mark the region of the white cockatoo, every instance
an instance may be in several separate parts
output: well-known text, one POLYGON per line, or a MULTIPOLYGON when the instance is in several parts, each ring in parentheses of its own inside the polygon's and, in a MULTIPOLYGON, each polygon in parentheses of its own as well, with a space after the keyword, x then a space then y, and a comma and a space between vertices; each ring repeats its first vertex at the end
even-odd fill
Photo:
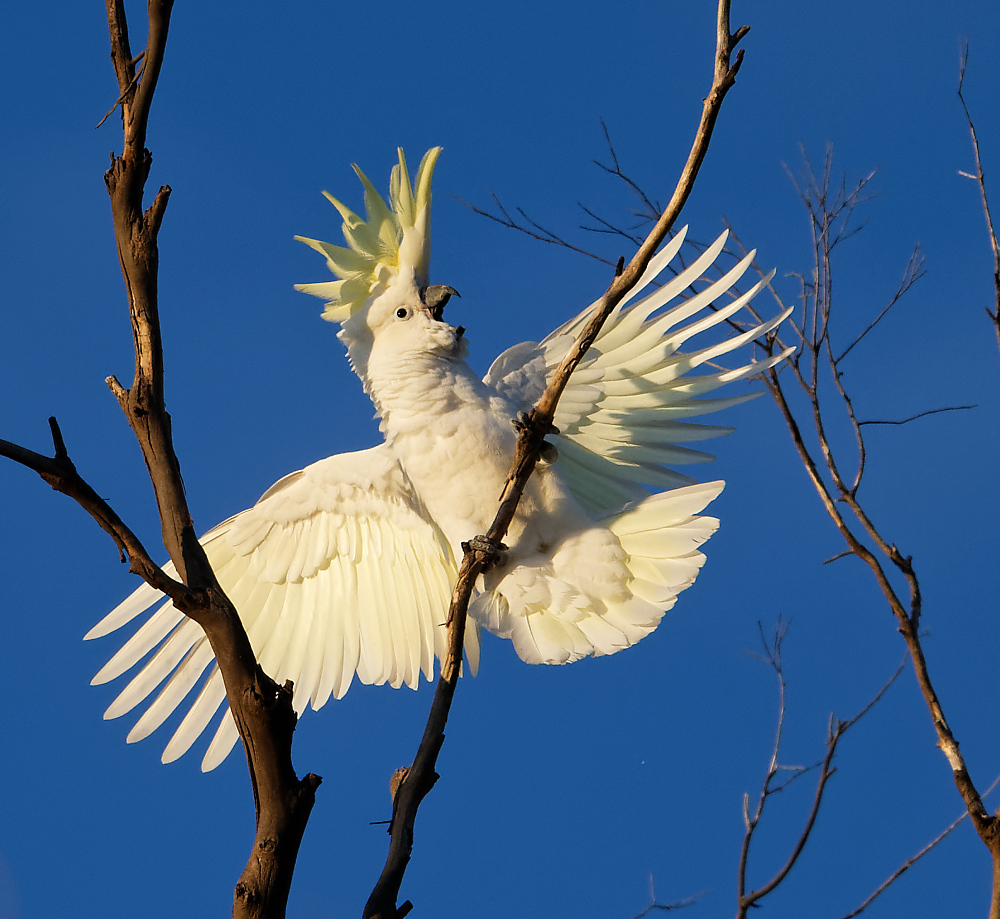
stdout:
MULTIPOLYGON (((280 683, 293 680, 295 711, 344 696, 355 675, 364 683, 417 686, 421 671, 430 680, 446 646, 445 619, 463 543, 487 531, 510 467, 517 436, 511 419, 531 408, 589 314, 586 310, 539 342, 523 342, 500 354, 483 380, 467 365, 464 331, 443 321, 442 310, 453 289, 429 284, 431 176, 441 148, 426 153, 412 184, 402 152, 392 171, 388 204, 356 166, 365 191, 366 221, 328 194, 342 218, 347 247, 301 239, 324 256, 337 280, 297 287, 328 302, 323 317, 338 324, 352 366, 376 408, 385 442, 368 450, 332 456, 280 479, 255 505, 205 533, 202 542, 219 580, 238 610, 263 669, 280 683)), ((692 424, 685 419, 740 403, 756 394, 707 399, 694 397, 771 368, 781 357, 691 377, 685 374, 768 333, 784 316, 686 352, 679 346, 737 313, 764 286, 762 281, 723 306, 716 304, 749 267, 753 252, 717 281, 670 305, 697 284, 724 247, 723 235, 691 265, 662 283, 655 282, 682 245, 683 230, 657 253, 639 284, 619 305, 570 379, 555 416, 557 460, 536 467, 511 526, 501 562, 480 580, 471 608, 464 653, 471 672, 479 666, 479 626, 510 640, 525 662, 555 664, 621 651, 651 633, 682 590, 692 585, 705 559, 698 547, 717 529, 717 519, 698 515, 724 488, 721 481, 700 484, 666 466, 713 459, 681 444, 729 433, 729 428, 692 424)), ((98 684, 114 679, 153 653, 108 709, 105 718, 122 716, 160 690, 128 735, 129 743, 146 737, 176 710, 210 667, 211 671, 163 753, 164 763, 183 755, 225 702, 224 684, 203 631, 167 601, 156 610, 93 680, 98 684)), ((144 584, 86 635, 94 639, 124 626, 163 597, 144 584)), ((227 708, 201 765, 206 771, 220 764, 239 737, 227 708)))

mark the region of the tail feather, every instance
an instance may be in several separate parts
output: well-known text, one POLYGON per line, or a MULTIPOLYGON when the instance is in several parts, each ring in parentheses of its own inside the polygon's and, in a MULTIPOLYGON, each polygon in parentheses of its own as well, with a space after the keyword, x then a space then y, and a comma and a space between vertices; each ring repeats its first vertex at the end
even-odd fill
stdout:
POLYGON ((722 481, 688 486, 649 497, 601 520, 594 528, 570 535, 548 555, 518 559, 514 568, 487 577, 486 590, 473 602, 469 612, 485 629, 512 640, 519 656, 528 663, 567 663, 584 657, 613 654, 649 635, 676 601, 677 595, 693 583, 706 558, 697 548, 716 531, 718 520, 697 514, 723 490, 722 481))

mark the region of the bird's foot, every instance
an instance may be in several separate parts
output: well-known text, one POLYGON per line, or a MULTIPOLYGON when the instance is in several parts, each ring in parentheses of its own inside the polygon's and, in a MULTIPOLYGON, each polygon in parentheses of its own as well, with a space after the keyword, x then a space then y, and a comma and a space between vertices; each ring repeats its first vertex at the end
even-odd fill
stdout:
POLYGON ((531 417, 529 413, 520 410, 515 417, 511 419, 511 423, 515 430, 519 433, 530 428, 531 426, 531 417))
POLYGON ((463 551, 468 552, 473 551, 482 553, 486 558, 486 564, 484 572, 505 564, 509 550, 507 546, 502 543, 498 543, 484 535, 477 535, 468 541, 461 544, 463 551))
MULTIPOLYGON (((519 411, 515 418, 511 419, 512 426, 519 432, 530 429, 537 424, 533 411, 529 412, 519 411)), ((551 423, 546 425, 545 434, 553 433, 556 434, 560 433, 558 428, 551 423)))

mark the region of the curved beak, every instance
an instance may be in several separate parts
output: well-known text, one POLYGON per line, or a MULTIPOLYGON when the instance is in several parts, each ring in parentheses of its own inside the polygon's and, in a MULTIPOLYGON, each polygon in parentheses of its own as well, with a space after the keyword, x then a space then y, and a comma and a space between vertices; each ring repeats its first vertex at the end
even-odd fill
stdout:
POLYGON ((430 285, 419 290, 420 298, 432 316, 437 322, 442 320, 444 307, 452 296, 460 297, 459 293, 452 287, 445 285, 430 285))

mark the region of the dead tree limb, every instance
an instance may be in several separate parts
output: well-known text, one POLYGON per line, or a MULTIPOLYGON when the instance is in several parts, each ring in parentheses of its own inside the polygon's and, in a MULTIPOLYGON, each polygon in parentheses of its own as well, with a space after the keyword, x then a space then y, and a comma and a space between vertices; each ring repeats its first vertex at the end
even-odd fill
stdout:
MULTIPOLYGON (((811 277, 800 276, 803 306, 800 321, 793 327, 801 342, 798 358, 788 363, 788 374, 768 373, 765 382, 785 421, 797 453, 829 517, 846 544, 848 554, 855 555, 869 567, 904 640, 941 749, 973 825, 990 854, 993 866, 993 886, 990 919, 1000 919, 1000 820, 987 810, 969 771, 932 680, 922 645, 920 626, 924 601, 912 557, 905 555, 872 519, 859 495, 867 454, 862 421, 857 419, 840 364, 847 351, 836 357, 831 337, 833 251, 839 242, 851 236, 859 228, 850 222, 867 180, 862 180, 851 192, 832 183, 829 152, 821 178, 808 166, 805 182, 797 185, 813 229, 813 268, 811 277), (856 471, 851 482, 843 473, 844 454, 827 433, 832 423, 830 413, 839 405, 852 429, 857 449, 856 471)), ((900 290, 905 293, 916 273, 908 266, 900 290)), ((855 343, 874 326, 872 322, 855 343)), ((889 305, 900 301, 898 292, 889 305)))
POLYGON ((54 418, 50 421, 56 453, 52 459, 13 444, 0 441, 0 453, 36 471, 51 486, 75 499, 112 537, 133 571, 164 593, 205 631, 223 676, 229 703, 246 751, 257 814, 256 836, 250 858, 235 888, 233 914, 238 919, 281 919, 284 915, 297 853, 320 779, 312 774, 298 780, 291 763, 291 743, 296 719, 291 703, 291 686, 280 687, 260 669, 235 607, 222 591, 195 533, 172 440, 170 417, 165 408, 163 361, 157 298, 158 251, 157 238, 170 195, 170 187, 162 186, 147 209, 142 200, 153 157, 145 146, 149 114, 166 45, 173 0, 148 0, 148 41, 141 55, 132 56, 123 0, 106 0, 112 60, 117 79, 124 136, 123 150, 105 174, 120 265, 125 284, 135 352, 133 384, 126 390, 113 375, 107 380, 139 442, 156 497, 164 544, 181 579, 176 582, 155 565, 132 532, 74 469, 54 418))
MULTIPOLYGON (((763 379, 785 420, 800 459, 830 518, 848 547, 826 562, 856 554, 871 569, 905 640, 921 692, 928 707, 938 739, 970 817, 992 857, 994 877, 990 919, 1000 919, 1000 830, 997 816, 988 814, 965 764, 932 683, 921 644, 920 625, 924 602, 913 563, 876 526, 858 495, 866 467, 867 449, 863 430, 869 425, 904 424, 929 415, 968 409, 975 406, 951 406, 924 410, 897 421, 858 420, 840 364, 903 298, 924 274, 918 246, 911 255, 895 294, 871 322, 844 347, 834 350, 831 333, 833 250, 864 227, 853 219, 857 207, 874 196, 868 189, 874 174, 867 175, 851 187, 834 181, 832 148, 828 148, 820 171, 814 169, 804 151, 805 171, 801 180, 788 172, 809 214, 814 264, 810 275, 799 275, 802 305, 798 315, 786 320, 787 335, 772 333, 755 343, 767 356, 793 345, 798 352, 763 379), (850 480, 843 473, 843 455, 828 435, 827 413, 838 401, 854 434, 857 456, 850 480), (894 571, 901 575, 907 589, 900 594, 893 585, 894 571), (804 409, 795 399, 796 389, 806 397, 804 409)), ((980 164, 975 175, 963 173, 979 182, 994 254, 998 252, 980 164)), ((602 167, 620 178, 635 192, 634 183, 623 173, 612 148, 613 168, 602 167)), ((748 254, 730 227, 734 258, 748 254)), ((786 306, 770 281, 766 285, 782 312, 786 306)), ((909 867, 908 862, 876 892, 880 893, 909 867)), ((624 238, 629 233, 602 219, 602 223, 624 238)), ((752 304, 744 307, 757 323, 762 319, 752 304)), ((979 164, 978 145, 970 118, 974 149, 979 164)), ((744 880, 740 880, 740 899, 745 898, 744 880)))
POLYGON ((467 545, 449 609, 449 649, 434 696, 425 731, 412 765, 403 775, 394 798, 389 851, 384 869, 364 909, 364 919, 401 919, 413 908, 409 900, 397 907, 399 892, 412 849, 414 823, 420 803, 436 782, 435 766, 459 674, 468 606, 476 579, 488 566, 514 517, 520 497, 542 450, 544 438, 550 431, 559 399, 571 375, 616 305, 635 286, 651 259, 668 234, 688 198, 709 145, 722 102, 734 82, 743 60, 743 49, 731 60, 737 44, 749 31, 748 25, 730 33, 730 0, 719 0, 714 78, 688 158, 667 207, 627 266, 618 269, 610 286, 595 307, 593 315, 553 375, 543 395, 520 428, 516 452, 496 517, 486 535, 467 545))
POLYGON ((970 133, 976 169, 975 175, 964 171, 958 173, 963 176, 975 180, 979 190, 993 256, 994 308, 986 310, 994 324, 999 346, 1000 346, 1000 245, 994 225, 988 200, 977 132, 963 93, 965 75, 968 62, 969 45, 967 39, 963 45, 960 62, 960 70, 957 94, 963 110, 970 133))
MULTIPOLYGON (((908 870, 941 842, 968 817, 968 812, 966 811, 961 814, 947 827, 932 840, 904 862, 884 881, 857 907, 840 919, 853 919, 864 911, 886 890, 908 870)), ((986 795, 996 786, 998 779, 987 790, 986 795)))
POLYGON ((779 684, 779 713, 772 754, 753 814, 749 811, 749 796, 744 796, 744 815, 745 831, 738 862, 737 895, 737 919, 746 919, 750 910, 760 905, 760 901, 780 886, 794 867, 811 835, 823 801, 827 783, 836 771, 832 765, 840 739, 878 703, 903 671, 906 662, 905 658, 894 673, 863 709, 850 719, 840 720, 830 716, 825 755, 821 762, 813 766, 788 767, 780 765, 779 760, 785 713, 786 684, 782 664, 782 644, 788 628, 779 618, 773 639, 769 641, 761 634, 765 653, 762 658, 775 671, 779 684), (754 835, 760 823, 768 800, 798 778, 816 768, 820 770, 810 809, 802 829, 785 862, 766 883, 756 889, 747 891, 747 872, 754 835), (774 781, 782 771, 790 771, 792 776, 776 785, 774 781))

